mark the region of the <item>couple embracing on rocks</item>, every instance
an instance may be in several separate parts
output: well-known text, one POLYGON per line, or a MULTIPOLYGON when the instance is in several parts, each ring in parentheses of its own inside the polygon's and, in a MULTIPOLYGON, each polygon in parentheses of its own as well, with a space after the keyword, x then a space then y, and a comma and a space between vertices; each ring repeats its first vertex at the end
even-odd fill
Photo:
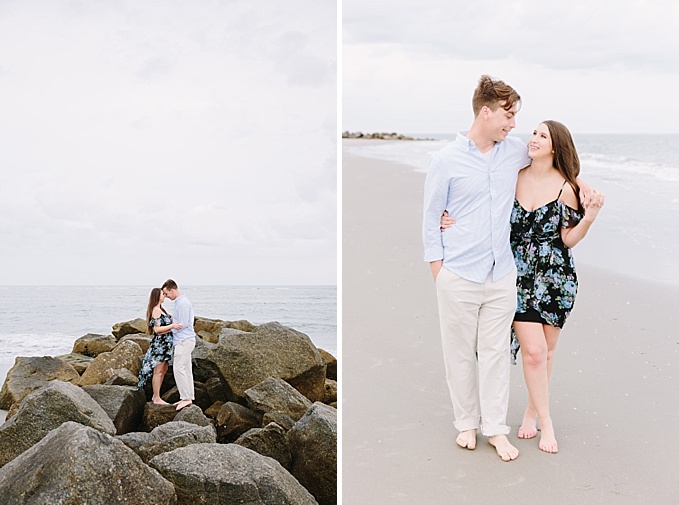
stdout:
POLYGON ((160 388, 174 353, 173 373, 181 401, 175 403, 177 411, 192 404, 194 397, 194 387, 191 356, 196 343, 194 328, 194 312, 191 303, 179 290, 175 280, 169 279, 159 288, 153 288, 150 294, 146 317, 147 332, 153 337, 142 363, 137 389, 141 390, 152 376, 153 404, 170 405, 160 397, 160 388), (172 316, 168 314, 162 304, 166 297, 175 302, 172 316))

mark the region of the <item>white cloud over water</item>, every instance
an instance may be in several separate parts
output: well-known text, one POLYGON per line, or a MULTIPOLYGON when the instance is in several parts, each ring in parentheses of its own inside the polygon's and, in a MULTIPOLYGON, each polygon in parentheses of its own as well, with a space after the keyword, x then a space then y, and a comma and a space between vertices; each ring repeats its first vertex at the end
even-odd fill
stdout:
POLYGON ((679 34, 679 4, 671 1, 625 0, 613 3, 601 0, 575 0, 571 2, 549 2, 533 0, 467 2, 434 0, 391 2, 380 0, 366 3, 355 0, 344 0, 343 8, 343 129, 421 132, 449 132, 466 127, 471 121, 471 94, 480 75, 486 73, 505 80, 519 90, 525 100, 516 131, 528 132, 540 120, 551 118, 562 120, 575 131, 621 133, 679 132, 674 118, 679 114, 679 106, 674 99, 662 100, 662 111, 657 101, 679 85, 679 34))
POLYGON ((334 284, 336 280, 336 4, 301 0, 283 3, 232 1, 181 2, 177 0, 100 2, 30 0, 0 3, 0 284, 155 284, 171 276, 186 284, 334 284))

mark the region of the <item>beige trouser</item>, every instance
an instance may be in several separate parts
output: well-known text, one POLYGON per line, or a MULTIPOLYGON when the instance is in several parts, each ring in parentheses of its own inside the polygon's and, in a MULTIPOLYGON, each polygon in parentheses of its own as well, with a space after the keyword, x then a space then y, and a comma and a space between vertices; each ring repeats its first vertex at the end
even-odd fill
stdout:
POLYGON ((494 283, 491 276, 484 283, 475 283, 464 279, 443 267, 436 280, 440 322, 446 374, 454 411, 455 427, 460 431, 480 428, 485 436, 508 434, 510 429, 506 424, 510 376, 510 328, 516 308, 516 270, 494 283))
POLYGON ((177 344, 174 348, 173 372, 176 384, 181 400, 194 400, 194 384, 192 370, 192 363, 191 358, 192 352, 195 346, 195 340, 185 340, 177 344))

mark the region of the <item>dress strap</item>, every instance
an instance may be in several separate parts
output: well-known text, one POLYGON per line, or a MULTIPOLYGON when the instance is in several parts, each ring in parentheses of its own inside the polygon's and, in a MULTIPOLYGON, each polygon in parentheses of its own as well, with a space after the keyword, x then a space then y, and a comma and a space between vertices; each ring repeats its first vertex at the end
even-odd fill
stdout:
POLYGON ((567 180, 564 180, 564 181, 562 185, 559 193, 557 197, 557 201, 559 199, 562 193, 564 187, 567 182, 567 180))

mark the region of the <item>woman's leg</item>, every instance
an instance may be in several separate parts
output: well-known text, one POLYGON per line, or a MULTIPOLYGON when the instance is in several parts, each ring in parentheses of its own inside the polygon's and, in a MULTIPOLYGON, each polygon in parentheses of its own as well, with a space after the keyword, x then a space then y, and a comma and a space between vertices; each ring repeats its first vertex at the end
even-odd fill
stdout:
POLYGON ((524 376, 529 395, 529 405, 524 416, 524 423, 521 430, 524 439, 535 435, 534 418, 530 427, 533 408, 539 420, 541 429, 541 439, 539 445, 541 450, 552 453, 558 450, 549 410, 549 390, 548 386, 551 369, 548 365, 549 348, 546 330, 550 335, 549 340, 553 342, 552 351, 552 357, 558 335, 551 330, 560 330, 537 323, 514 321, 514 327, 521 346, 524 376))
POLYGON ((164 376, 168 369, 168 363, 164 361, 155 366, 152 381, 152 385, 153 393, 152 402, 155 404, 163 404, 167 405, 168 403, 163 400, 160 396, 160 391, 164 376))

